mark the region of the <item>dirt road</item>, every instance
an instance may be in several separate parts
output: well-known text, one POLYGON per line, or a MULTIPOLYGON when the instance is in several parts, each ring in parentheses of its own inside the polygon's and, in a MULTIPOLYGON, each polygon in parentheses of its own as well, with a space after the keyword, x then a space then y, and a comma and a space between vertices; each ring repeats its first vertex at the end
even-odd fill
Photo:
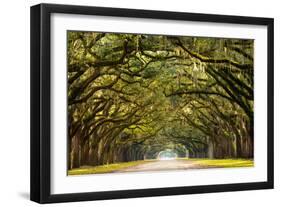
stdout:
POLYGON ((177 170, 194 169, 198 169, 209 168, 209 167, 202 165, 197 164, 193 161, 184 160, 180 160, 174 159, 176 160, 161 160, 153 161, 137 165, 137 166, 130 167, 126 168, 116 171, 117 172, 136 172, 151 171, 170 170, 177 170))

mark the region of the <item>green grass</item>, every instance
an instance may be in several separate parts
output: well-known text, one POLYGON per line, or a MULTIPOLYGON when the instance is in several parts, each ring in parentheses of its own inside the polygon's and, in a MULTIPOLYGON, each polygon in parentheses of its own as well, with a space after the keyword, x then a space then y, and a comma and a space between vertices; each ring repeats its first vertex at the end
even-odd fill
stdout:
POLYGON ((231 168, 234 167, 252 167, 254 166, 254 162, 253 160, 245 159, 187 159, 195 162, 195 164, 203 165, 211 167, 231 168))
POLYGON ((123 169, 129 167, 135 166, 144 163, 150 162, 153 160, 141 160, 137 161, 133 161, 129 162, 117 163, 112 164, 104 165, 93 167, 87 167, 87 166, 79 168, 72 169, 68 171, 68 175, 78 175, 91 174, 108 173, 123 169))

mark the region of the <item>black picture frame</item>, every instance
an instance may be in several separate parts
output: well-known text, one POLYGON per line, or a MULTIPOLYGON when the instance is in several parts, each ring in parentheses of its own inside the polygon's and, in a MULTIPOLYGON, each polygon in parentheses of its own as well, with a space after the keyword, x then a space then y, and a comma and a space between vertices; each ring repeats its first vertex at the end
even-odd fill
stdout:
POLYGON ((31 147, 30 158, 31 162, 30 187, 30 199, 35 202, 44 203, 63 202, 97 200, 142 197, 151 196, 159 196, 187 194, 249 190, 262 189, 272 189, 274 185, 274 158, 273 135, 274 117, 273 98, 274 92, 273 73, 274 51, 273 47, 274 43, 274 20, 270 18, 220 15, 187 13, 160 11, 94 7, 47 4, 40 4, 31 7, 31 84, 31 147), (50 172, 51 168, 50 155, 51 144, 50 139, 51 112, 50 107, 51 94, 50 90, 51 86, 50 61, 50 33, 51 29, 50 20, 50 15, 53 13, 76 14, 105 16, 143 18, 189 21, 212 23, 225 23, 255 25, 260 25, 267 26, 267 56, 268 60, 267 65, 268 82, 267 87, 268 118, 267 123, 267 181, 263 182, 255 182, 232 184, 225 184, 183 187, 176 187, 145 189, 115 191, 95 192, 84 192, 72 194, 50 194, 50 172))

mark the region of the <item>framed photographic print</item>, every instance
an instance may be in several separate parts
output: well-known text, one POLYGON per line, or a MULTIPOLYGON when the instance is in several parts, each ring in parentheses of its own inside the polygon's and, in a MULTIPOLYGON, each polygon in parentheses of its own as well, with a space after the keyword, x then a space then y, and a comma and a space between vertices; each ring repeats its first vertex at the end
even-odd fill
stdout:
POLYGON ((46 4, 42 4, 31 7, 31 200, 42 203, 94 200, 201 193, 261 189, 273 189, 273 19, 267 18, 219 15, 109 8, 46 4))

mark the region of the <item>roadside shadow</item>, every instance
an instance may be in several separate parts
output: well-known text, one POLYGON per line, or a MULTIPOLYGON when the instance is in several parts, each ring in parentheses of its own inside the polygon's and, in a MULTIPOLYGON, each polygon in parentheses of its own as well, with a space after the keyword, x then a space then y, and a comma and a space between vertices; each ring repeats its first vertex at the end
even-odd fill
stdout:
POLYGON ((27 192, 18 192, 18 195, 24 199, 30 200, 30 194, 27 192))

